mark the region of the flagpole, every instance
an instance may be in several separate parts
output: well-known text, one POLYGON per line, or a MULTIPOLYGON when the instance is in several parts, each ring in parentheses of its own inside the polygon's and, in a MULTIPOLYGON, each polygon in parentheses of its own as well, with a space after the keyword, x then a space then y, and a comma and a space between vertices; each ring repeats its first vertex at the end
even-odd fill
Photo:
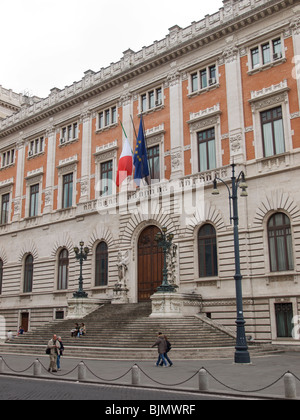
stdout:
MULTIPOLYGON (((143 129, 145 145, 147 154, 148 155, 147 141, 145 131, 144 120, 142 114, 141 116, 143 129)), ((151 183, 151 178, 149 165, 148 160, 147 158, 147 163, 148 167, 149 177, 147 177, 145 178, 148 185, 148 187, 151 183)))

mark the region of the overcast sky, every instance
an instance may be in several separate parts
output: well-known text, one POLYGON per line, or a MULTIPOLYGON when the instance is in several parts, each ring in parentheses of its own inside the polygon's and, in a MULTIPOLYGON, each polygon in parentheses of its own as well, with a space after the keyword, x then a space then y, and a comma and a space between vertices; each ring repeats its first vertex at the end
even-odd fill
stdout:
POLYGON ((213 14, 223 6, 222 0, 201 1, 197 0, 152 0, 148 2, 131 0, 0 0, 0 85, 19 93, 27 93, 41 97, 47 97, 53 87, 62 88, 82 79, 85 71, 90 69, 96 72, 100 69, 120 60, 124 51, 130 48, 135 51, 141 50, 143 46, 149 46, 156 40, 162 40, 168 33, 168 29, 177 24, 183 28, 189 26, 192 21, 199 21, 207 14, 213 14))

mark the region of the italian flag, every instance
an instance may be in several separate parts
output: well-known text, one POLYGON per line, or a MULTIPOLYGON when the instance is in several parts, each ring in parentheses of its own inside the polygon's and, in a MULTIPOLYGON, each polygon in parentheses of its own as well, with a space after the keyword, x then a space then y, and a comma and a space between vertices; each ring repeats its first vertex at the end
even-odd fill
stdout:
POLYGON ((119 160, 116 181, 116 185, 119 187, 122 183, 127 177, 132 175, 133 171, 133 155, 132 150, 127 137, 126 137, 124 142, 123 147, 122 153, 119 160))

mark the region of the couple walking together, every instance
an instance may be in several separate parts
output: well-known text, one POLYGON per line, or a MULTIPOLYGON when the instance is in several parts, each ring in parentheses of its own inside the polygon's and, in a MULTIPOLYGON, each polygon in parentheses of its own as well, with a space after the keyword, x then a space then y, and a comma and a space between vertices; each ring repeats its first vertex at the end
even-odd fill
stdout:
POLYGON ((168 361, 169 365, 170 368, 173 364, 171 360, 170 360, 167 353, 171 350, 171 345, 166 336, 159 332, 158 335, 157 340, 153 346, 152 347, 158 346, 158 355, 159 353, 158 359, 156 363, 156 366, 161 366, 168 367, 167 363, 168 361))

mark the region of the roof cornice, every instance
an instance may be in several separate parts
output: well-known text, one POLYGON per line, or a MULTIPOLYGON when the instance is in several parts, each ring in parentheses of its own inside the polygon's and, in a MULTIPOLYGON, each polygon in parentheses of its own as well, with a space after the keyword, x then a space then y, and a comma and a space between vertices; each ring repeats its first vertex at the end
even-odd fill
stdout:
POLYGON ((164 64, 172 61, 199 48, 228 36, 239 30, 256 23, 273 14, 279 13, 300 2, 297 0, 260 0, 253 9, 251 2, 228 0, 218 12, 212 15, 208 15, 201 21, 192 23, 189 27, 182 29, 177 26, 170 28, 169 33, 163 40, 154 42, 151 46, 147 47, 136 53, 130 50, 125 51, 122 59, 116 63, 112 63, 108 68, 102 68, 98 73, 88 70, 82 80, 62 90, 55 88, 47 98, 25 108, 0 122, 0 139, 15 132, 21 131, 28 126, 44 119, 51 117, 57 113, 102 93, 118 85, 123 84, 137 76, 148 72, 164 64))

